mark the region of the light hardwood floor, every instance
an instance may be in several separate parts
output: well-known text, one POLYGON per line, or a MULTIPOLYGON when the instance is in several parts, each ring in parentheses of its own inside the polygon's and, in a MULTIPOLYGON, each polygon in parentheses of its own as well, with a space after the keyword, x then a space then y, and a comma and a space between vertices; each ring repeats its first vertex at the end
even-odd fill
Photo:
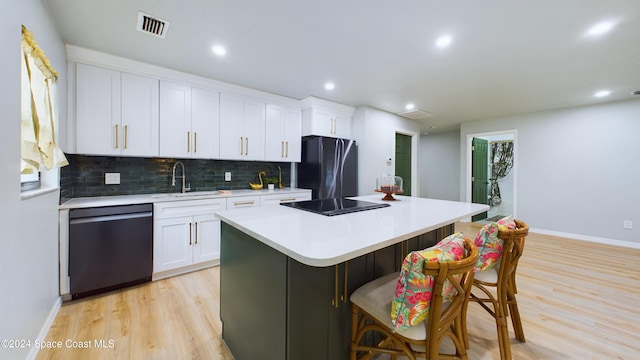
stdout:
MULTIPOLYGON (((527 342, 521 343, 515 339, 510 328, 513 359, 640 359, 640 250, 598 244, 530 233, 518 271, 518 300, 527 342)), ((233 359, 220 337, 219 304, 219 268, 212 268, 92 298, 65 303, 60 310, 46 340, 63 341, 63 349, 41 350, 37 359, 233 359), (113 348, 72 349, 64 346, 66 340, 93 342, 100 339, 113 341, 113 348)), ((500 359, 494 320, 476 304, 470 304, 468 322, 470 342, 469 359, 500 359)), ((474 237, 480 225, 464 223, 456 226, 456 231, 463 231, 467 237, 474 237)))

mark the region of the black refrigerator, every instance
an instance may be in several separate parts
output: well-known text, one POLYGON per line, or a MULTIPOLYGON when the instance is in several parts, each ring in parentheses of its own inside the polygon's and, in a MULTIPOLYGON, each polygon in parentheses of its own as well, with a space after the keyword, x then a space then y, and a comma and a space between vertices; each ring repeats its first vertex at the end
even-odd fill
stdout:
POLYGON ((297 187, 312 190, 312 199, 326 199, 351 196, 357 196, 357 149, 355 140, 316 136, 304 136, 302 140, 302 148, 301 161, 298 166, 297 176, 298 178, 297 187))

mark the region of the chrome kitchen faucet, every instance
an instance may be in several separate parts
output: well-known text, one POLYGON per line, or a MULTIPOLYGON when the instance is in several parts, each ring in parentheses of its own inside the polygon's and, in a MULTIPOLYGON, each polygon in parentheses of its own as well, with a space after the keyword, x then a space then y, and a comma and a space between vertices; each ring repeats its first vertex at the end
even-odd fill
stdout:
POLYGON ((190 184, 189 183, 189 187, 185 187, 185 183, 186 175, 184 164, 180 161, 178 161, 174 164, 172 174, 172 186, 176 186, 176 168, 179 164, 180 165, 182 169, 181 170, 182 188, 181 192, 184 193, 191 190, 190 188, 190 184))

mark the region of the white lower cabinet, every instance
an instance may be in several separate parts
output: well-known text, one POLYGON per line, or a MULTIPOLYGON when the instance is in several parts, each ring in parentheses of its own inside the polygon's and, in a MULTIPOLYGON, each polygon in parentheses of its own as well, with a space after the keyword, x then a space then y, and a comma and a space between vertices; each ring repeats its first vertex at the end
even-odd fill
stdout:
POLYGON ((309 190, 308 192, 292 193, 282 194, 262 195, 260 198, 260 206, 279 205, 277 204, 298 201, 311 200, 311 193, 309 190))
POLYGON ((231 210, 232 209, 240 208, 253 207, 260 206, 260 196, 244 196, 240 197, 233 197, 227 198, 227 209, 231 210))
POLYGON ((170 270, 191 266, 210 261, 219 260, 220 256, 220 220, 216 218, 215 213, 226 209, 226 199, 217 199, 195 200, 155 203, 154 208, 154 274, 170 270))
POLYGON ((259 192, 255 195, 245 195, 193 200, 164 201, 154 203, 154 262, 153 279, 159 279, 208 267, 218 265, 220 258, 220 231, 221 223, 215 214, 221 211, 249 207, 269 206, 287 202, 307 200, 311 200, 311 190, 300 190, 293 191, 259 192))

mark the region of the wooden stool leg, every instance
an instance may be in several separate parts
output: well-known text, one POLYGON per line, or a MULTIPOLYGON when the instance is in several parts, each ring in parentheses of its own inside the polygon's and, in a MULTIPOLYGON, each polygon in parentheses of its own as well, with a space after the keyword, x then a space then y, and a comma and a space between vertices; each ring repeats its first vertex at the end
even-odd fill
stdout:
POLYGON ((467 317, 468 307, 464 306, 462 311, 461 318, 461 327, 463 343, 466 349, 470 349, 469 340, 467 329, 467 317))
POLYGON ((351 331, 351 343, 349 359, 352 360, 356 360, 357 353, 356 349, 357 343, 356 344, 357 339, 356 338, 358 330, 359 307, 352 303, 352 308, 351 331))
POLYGON ((514 297, 511 303, 510 301, 509 307, 510 315, 513 326, 516 339, 522 342, 526 342, 524 333, 520 316, 517 304, 514 297))
POLYGON ((512 360, 507 322, 507 318, 503 317, 496 317, 496 323, 497 327, 498 339, 501 360, 512 360))

